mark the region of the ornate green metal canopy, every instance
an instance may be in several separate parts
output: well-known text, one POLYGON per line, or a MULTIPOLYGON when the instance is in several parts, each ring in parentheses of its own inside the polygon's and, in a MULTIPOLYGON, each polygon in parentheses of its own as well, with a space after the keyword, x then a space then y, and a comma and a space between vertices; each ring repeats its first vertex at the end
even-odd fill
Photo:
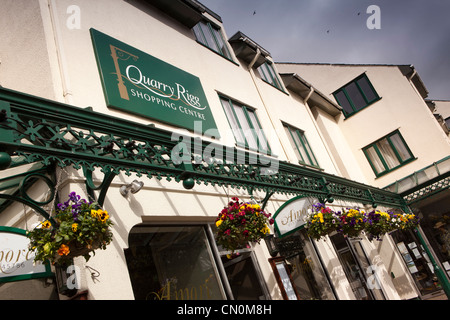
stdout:
POLYGON ((229 147, 198 138, 194 139, 187 135, 173 135, 172 132, 92 111, 91 108, 80 108, 48 100, 6 89, 0 87, 0 165, 4 168, 8 166, 8 155, 22 156, 26 162, 41 162, 46 166, 55 164, 61 167, 70 166, 84 171, 89 189, 100 189, 99 203, 102 203, 108 187, 114 176, 122 172, 128 175, 134 173, 138 176, 146 175, 150 178, 173 180, 180 182, 188 189, 196 184, 227 186, 247 189, 250 193, 254 190, 264 191, 268 194, 279 193, 291 195, 310 195, 329 202, 334 198, 351 200, 373 205, 384 205, 389 207, 404 208, 406 204, 400 195, 329 174, 281 161, 277 162, 277 170, 273 170, 268 164, 276 159, 229 147), (91 174, 95 168, 100 168, 105 175, 105 180, 101 186, 95 187, 92 183, 91 174))

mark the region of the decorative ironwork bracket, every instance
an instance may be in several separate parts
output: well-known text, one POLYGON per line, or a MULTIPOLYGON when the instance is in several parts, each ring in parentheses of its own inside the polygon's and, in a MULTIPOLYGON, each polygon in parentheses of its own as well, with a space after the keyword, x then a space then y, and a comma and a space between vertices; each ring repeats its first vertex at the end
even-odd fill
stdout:
POLYGON ((32 96, 0 87, 0 151, 25 157, 27 162, 40 161, 46 165, 54 163, 61 167, 72 166, 76 169, 83 169, 86 179, 86 184, 92 196, 94 190, 100 190, 99 202, 103 202, 110 183, 116 174, 123 172, 127 175, 134 173, 138 176, 146 175, 150 178, 182 181, 187 190, 197 184, 228 186, 235 188, 265 191, 267 195, 275 193, 312 196, 328 201, 337 198, 357 201, 370 204, 374 203, 399 208, 404 207, 404 200, 397 194, 343 178, 288 163, 277 159, 185 135, 180 135, 164 130, 92 111, 88 108, 84 109, 32 96), (97 168, 101 168, 105 176, 100 186, 96 187, 92 181, 92 173, 97 168), (274 170, 268 163, 276 163, 274 170))

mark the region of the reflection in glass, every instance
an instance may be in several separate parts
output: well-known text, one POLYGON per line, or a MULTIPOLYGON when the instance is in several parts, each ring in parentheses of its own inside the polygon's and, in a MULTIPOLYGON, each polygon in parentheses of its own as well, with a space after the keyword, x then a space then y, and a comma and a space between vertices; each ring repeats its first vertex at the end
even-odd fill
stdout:
POLYGON ((153 226, 139 225, 130 230, 129 241, 129 248, 125 252, 132 287, 136 299, 149 300, 211 300, 224 299, 225 295, 219 280, 218 274, 204 228, 200 226, 167 226, 159 227, 153 226))
POLYGON ((305 230, 300 230, 287 237, 283 238, 283 241, 280 246, 281 248, 280 254, 285 257, 290 269, 291 276, 301 300, 309 300, 313 299, 324 300, 335 300, 333 292, 323 269, 322 265, 310 240, 307 236, 305 230))

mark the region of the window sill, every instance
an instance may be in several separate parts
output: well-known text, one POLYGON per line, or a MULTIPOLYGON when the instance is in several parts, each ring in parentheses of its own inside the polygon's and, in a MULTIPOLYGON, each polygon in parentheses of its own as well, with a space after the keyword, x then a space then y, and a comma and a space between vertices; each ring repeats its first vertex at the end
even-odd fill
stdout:
POLYGON ((284 88, 279 88, 275 85, 261 78, 260 78, 263 82, 278 90, 287 95, 288 95, 290 94, 283 89, 284 88))
POLYGON ((197 40, 196 41, 196 42, 205 48, 206 48, 212 52, 213 52, 217 55, 234 64, 237 66, 239 66, 239 64, 230 58, 227 57, 216 51, 205 45, 197 40))
POLYGON ((417 156, 406 161, 395 167, 388 170, 382 172, 378 174, 375 174, 375 180, 384 176, 406 165, 418 159, 417 156))
POLYGON ((308 164, 304 163, 300 161, 298 161, 298 164, 304 167, 305 167, 316 170, 323 172, 325 170, 321 168, 321 167, 308 164))

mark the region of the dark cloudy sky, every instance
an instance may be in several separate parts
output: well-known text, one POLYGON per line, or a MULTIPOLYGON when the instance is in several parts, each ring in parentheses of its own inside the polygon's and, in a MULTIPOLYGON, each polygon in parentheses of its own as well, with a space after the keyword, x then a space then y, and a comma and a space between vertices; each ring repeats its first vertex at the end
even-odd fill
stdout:
POLYGON ((413 64, 428 89, 430 99, 450 100, 450 0, 198 0, 203 4, 222 17, 226 33, 230 37, 237 31, 241 31, 271 53, 272 58, 278 62, 381 64, 413 64), (380 9, 380 29, 369 29, 366 23, 368 19, 373 18, 372 13, 367 13, 367 8, 371 5, 377 5, 380 9))

